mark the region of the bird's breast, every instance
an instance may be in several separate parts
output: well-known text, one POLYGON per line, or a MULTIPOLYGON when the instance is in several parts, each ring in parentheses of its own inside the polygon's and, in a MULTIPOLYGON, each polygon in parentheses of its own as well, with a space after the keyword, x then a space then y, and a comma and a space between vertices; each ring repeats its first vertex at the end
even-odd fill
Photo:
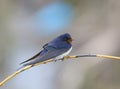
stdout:
POLYGON ((72 48, 72 46, 68 51, 56 57, 55 56, 55 60, 57 60, 61 59, 65 56, 66 56, 71 52, 72 48))

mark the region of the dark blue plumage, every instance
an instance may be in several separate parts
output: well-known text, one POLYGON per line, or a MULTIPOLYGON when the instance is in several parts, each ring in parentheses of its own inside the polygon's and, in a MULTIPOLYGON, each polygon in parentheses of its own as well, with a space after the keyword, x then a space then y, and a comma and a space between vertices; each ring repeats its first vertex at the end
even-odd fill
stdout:
POLYGON ((60 59, 69 54, 69 53, 72 49, 72 44, 71 46, 72 39, 70 35, 71 34, 66 33, 66 34, 61 35, 56 38, 43 46, 43 50, 31 58, 21 63, 21 64, 25 63, 24 66, 29 65, 33 65, 37 63, 38 63, 51 59, 56 60, 60 59))

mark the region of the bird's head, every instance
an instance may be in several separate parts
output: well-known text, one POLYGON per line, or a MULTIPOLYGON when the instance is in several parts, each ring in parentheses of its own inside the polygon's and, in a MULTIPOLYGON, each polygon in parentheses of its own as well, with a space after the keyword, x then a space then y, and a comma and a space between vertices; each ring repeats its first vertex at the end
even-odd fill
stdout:
POLYGON ((70 44, 72 43, 72 39, 70 35, 71 34, 66 33, 64 34, 63 34, 58 37, 60 39, 58 40, 64 41, 70 44))

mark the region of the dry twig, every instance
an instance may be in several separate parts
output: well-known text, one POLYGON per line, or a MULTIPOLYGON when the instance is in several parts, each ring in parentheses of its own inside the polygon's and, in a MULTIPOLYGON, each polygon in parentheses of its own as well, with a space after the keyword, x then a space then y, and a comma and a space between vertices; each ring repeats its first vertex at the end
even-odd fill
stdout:
MULTIPOLYGON (((16 71, 7 77, 1 82, 0 81, 0 86, 4 85, 6 82, 12 78, 20 73, 33 67, 41 64, 45 64, 49 62, 53 62, 55 60, 50 59, 39 63, 37 63, 33 65, 28 65, 21 68, 16 71)), ((105 55, 93 54, 80 54, 82 55, 72 56, 66 56, 61 60, 65 60, 73 58, 86 57, 94 57, 105 58, 116 59, 120 59, 120 57, 114 56, 105 55)))

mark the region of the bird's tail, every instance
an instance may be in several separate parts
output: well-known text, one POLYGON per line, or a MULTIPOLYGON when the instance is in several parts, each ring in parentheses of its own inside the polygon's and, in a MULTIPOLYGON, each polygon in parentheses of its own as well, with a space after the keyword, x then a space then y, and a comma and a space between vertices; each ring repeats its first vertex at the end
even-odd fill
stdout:
POLYGON ((16 70, 16 71, 7 77, 1 82, 0 81, 0 86, 4 85, 4 84, 12 78, 24 71, 29 69, 33 67, 38 65, 43 64, 54 61, 55 60, 45 60, 47 61, 43 61, 35 64, 27 65, 29 64, 24 65, 16 70))

